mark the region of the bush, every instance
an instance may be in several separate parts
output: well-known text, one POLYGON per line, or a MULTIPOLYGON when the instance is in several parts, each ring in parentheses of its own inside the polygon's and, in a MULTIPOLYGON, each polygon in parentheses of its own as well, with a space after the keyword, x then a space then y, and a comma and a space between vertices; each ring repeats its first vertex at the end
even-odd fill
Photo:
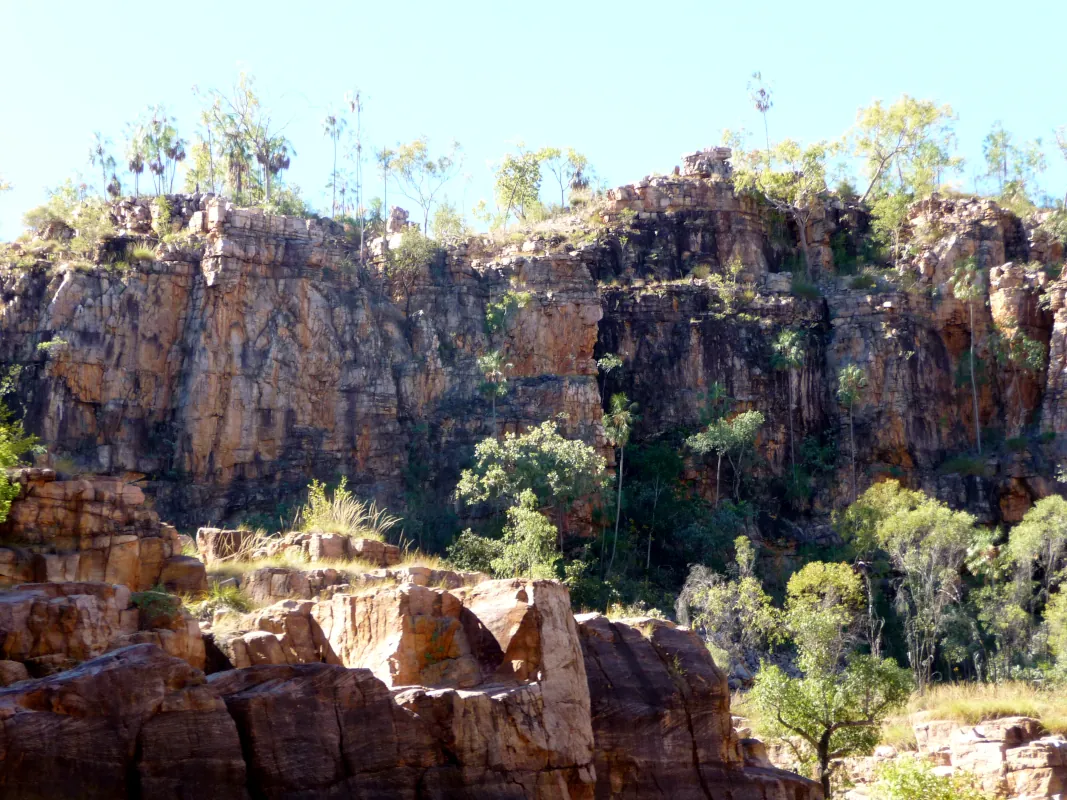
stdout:
POLYGON ((986 471, 986 463, 985 459, 974 456, 961 455, 947 459, 942 463, 938 469, 939 474, 957 474, 965 476, 978 476, 985 475, 986 471))
POLYGON ((798 271, 792 274, 791 291, 792 295, 803 299, 812 300, 818 299, 821 295, 819 288, 802 273, 798 271))
POLYGON ((931 764, 924 759, 912 756, 904 756, 888 762, 880 767, 876 774, 876 780, 871 789, 871 796, 877 800, 984 800, 990 796, 980 790, 974 777, 957 774, 950 776, 940 776, 935 773, 931 764))
POLYGON ((144 261, 156 261, 155 249, 143 244, 129 245, 126 250, 126 261, 133 263, 144 261))
POLYGON ((374 502, 368 503, 357 498, 347 487, 347 479, 343 476, 332 496, 328 496, 326 484, 314 479, 308 487, 308 503, 299 510, 298 517, 301 530, 357 536, 383 541, 387 532, 401 520, 383 509, 379 509, 374 502))
POLYGON ((874 289, 877 285, 877 279, 869 273, 865 272, 853 277, 849 284, 851 289, 856 290, 869 290, 874 289))
POLYGON ((482 572, 488 574, 492 574, 492 562, 499 557, 501 550, 501 545, 499 541, 476 535, 469 527, 461 533, 447 549, 447 559, 450 565, 458 570, 482 572))

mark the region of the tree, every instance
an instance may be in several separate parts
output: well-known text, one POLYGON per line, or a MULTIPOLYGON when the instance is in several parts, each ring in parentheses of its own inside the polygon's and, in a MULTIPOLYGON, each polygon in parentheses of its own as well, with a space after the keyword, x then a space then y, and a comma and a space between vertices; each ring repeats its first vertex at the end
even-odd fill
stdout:
POLYGON ((764 734, 782 738, 794 751, 800 761, 814 764, 826 798, 831 796, 831 780, 834 762, 846 756, 870 753, 879 742, 881 725, 888 715, 907 701, 911 691, 911 681, 907 672, 890 660, 855 654, 848 656, 842 669, 823 669, 801 649, 799 665, 804 677, 791 678, 777 665, 762 665, 750 694, 751 701, 762 714, 764 734))
POLYGON ((982 453, 975 356, 974 302, 984 298, 984 288, 982 284, 982 275, 979 271, 974 257, 970 257, 961 262, 955 269, 948 282, 955 298, 966 303, 969 316, 970 342, 969 352, 970 380, 972 392, 976 447, 979 455, 982 453))
POLYGON ((622 359, 617 354, 611 353, 607 353, 596 361, 601 377, 600 393, 603 398, 606 388, 606 381, 610 373, 617 369, 620 369, 623 365, 622 359))
POLYGON ((630 402, 624 393, 616 393, 611 398, 608 412, 603 415, 602 422, 606 437, 612 445, 619 448, 620 457, 617 475, 617 484, 616 517, 611 559, 609 561, 607 571, 610 575, 614 562, 618 540, 618 532, 621 515, 625 448, 629 440, 634 423, 639 419, 636 414, 637 404, 630 402))
POLYGON ((732 577, 720 574, 703 565, 693 565, 676 602, 676 613, 680 623, 701 631, 710 648, 718 651, 716 657, 726 669, 731 664, 743 664, 752 656, 762 653, 780 641, 781 616, 754 574, 755 551, 751 542, 744 535, 734 539, 735 559, 730 569, 732 577))
POLYGON ((838 374, 839 387, 837 391, 838 401, 848 409, 851 467, 852 493, 852 501, 855 502, 858 497, 856 471, 856 450, 854 434, 854 405, 861 398, 863 389, 867 386, 867 377, 861 368, 854 364, 849 364, 842 368, 838 374))
POLYGON ((437 207, 434 213, 432 222, 433 230, 433 238, 441 242, 458 239, 465 235, 467 231, 464 219, 456 206, 445 199, 437 207))
POLYGON ((722 458, 726 456, 730 464, 734 477, 735 499, 739 500, 740 481, 745 450, 754 444, 759 429, 765 421, 764 415, 759 411, 749 410, 740 413, 731 418, 721 418, 713 420, 703 431, 688 438, 685 444, 703 456, 715 451, 717 457, 716 470, 716 506, 720 500, 720 479, 722 458))
POLYGON ((1067 500, 1057 495, 1052 495, 1037 501, 1018 524, 1011 530, 1007 550, 1009 561, 1015 568, 1020 597, 1025 598, 1031 615, 1036 612, 1038 604, 1049 600, 1056 585, 1067 580, 1067 500), (1038 591, 1033 591, 1034 575, 1039 576, 1038 591))
POLYGON ((560 559, 560 552, 556 545, 557 529, 537 508, 537 498, 531 490, 527 489, 520 494, 516 504, 507 510, 507 524, 504 529, 499 552, 491 561, 491 568, 494 575, 500 578, 523 577, 534 579, 554 579, 558 577, 556 564, 560 559))
POLYGON ((383 218, 387 223, 389 216, 389 209, 387 197, 388 183, 390 177, 393 173, 395 163, 397 155, 396 151, 388 148, 383 148, 375 153, 375 157, 382 175, 383 189, 382 208, 383 218))
POLYGON ((541 181, 541 161, 546 151, 527 151, 521 141, 517 145, 517 152, 507 154, 495 171, 495 188, 498 208, 503 207, 503 225, 505 229, 512 210, 516 210, 519 219, 525 220, 529 209, 538 206, 541 181))
POLYGON ((1062 664, 1067 668, 1067 588, 1061 588, 1058 592, 1051 596, 1045 612, 1045 620, 1048 628, 1049 646, 1053 653, 1062 664))
POLYGON ((964 512, 955 512, 937 501, 920 495, 921 501, 911 495, 906 498, 907 507, 894 511, 875 525, 875 536, 879 546, 887 553, 898 576, 896 588, 896 607, 903 620, 909 660, 919 687, 925 687, 930 683, 937 646, 950 615, 961 603, 963 588, 960 572, 976 534, 974 517, 964 512))
POLYGON ((350 134, 353 139, 351 150, 354 154, 354 162, 356 201, 355 205, 360 224, 360 257, 362 261, 365 240, 366 220, 366 211, 364 207, 363 190, 363 148, 362 115, 363 105, 361 93, 358 89, 353 91, 348 91, 345 95, 345 102, 351 115, 355 116, 355 125, 350 134))
POLYGON ((339 139, 346 126, 346 120, 333 111, 323 119, 323 133, 333 142, 333 164, 331 182, 332 194, 331 217, 337 217, 336 195, 338 175, 337 170, 337 152, 339 139))
POLYGON ((496 502, 515 503, 522 492, 528 489, 534 493, 540 508, 549 507, 555 510, 558 524, 564 513, 577 499, 591 495, 602 488, 606 476, 604 459, 588 444, 561 436, 556 421, 548 420, 520 435, 508 431, 501 440, 494 436, 483 440, 475 448, 474 466, 462 472, 455 491, 456 497, 469 503, 496 502))
POLYGON ((110 152, 112 142, 100 133, 95 131, 89 153, 90 164, 97 167, 101 170, 102 178, 101 188, 102 194, 106 194, 109 174, 113 173, 117 162, 110 152))
POLYGON ((514 366, 510 363, 505 363, 501 350, 495 350, 478 358, 478 366, 483 375, 484 379, 482 390, 491 400, 493 434, 496 435, 497 428, 496 401, 498 397, 504 397, 507 392, 507 372, 514 366))
POLYGON ((398 146, 391 168, 399 180, 401 193, 419 205, 423 213, 423 234, 428 233, 430 213, 440 190, 458 173, 462 166, 461 148, 457 142, 452 142, 448 151, 435 159, 430 156, 426 137, 421 137, 411 142, 398 146))
POLYGON ((855 632, 864 604, 864 597, 861 579, 848 564, 815 561, 807 564, 791 576, 788 582, 784 622, 802 658, 805 671, 833 672, 841 668, 855 638, 855 632))
POLYGON ((983 142, 983 153, 986 163, 986 171, 982 176, 996 181, 1000 200, 1018 211, 1029 210, 1032 206, 1031 196, 1037 177, 1047 167, 1040 138, 1017 147, 1011 133, 1006 130, 998 119, 983 142))
POLYGON ((747 85, 750 101, 763 118, 765 130, 766 149, 769 160, 770 154, 769 129, 767 123, 767 113, 773 106, 772 89, 769 83, 763 80, 761 72, 757 71, 753 73, 747 85))
POLYGON ((826 161, 836 150, 836 146, 821 141, 803 148, 794 140, 786 139, 768 151, 752 151, 735 155, 734 186, 739 193, 752 193, 760 195, 776 210, 792 218, 797 228, 801 252, 804 258, 806 272, 810 277, 813 265, 809 246, 807 229, 815 210, 821 207, 822 197, 826 192, 826 161), (781 170, 772 169, 775 164, 781 164, 781 170))
POLYGON ((776 370, 787 372, 787 378, 789 393, 789 408, 788 412, 789 422, 791 463, 795 485, 797 479, 796 470, 793 425, 793 410, 794 406, 793 389, 793 381, 794 371, 803 365, 805 357, 805 349, 803 337, 800 331, 792 329, 783 329, 772 344, 772 365, 776 370))
POLYGON ((587 184, 588 158, 572 148, 567 148, 565 153, 559 148, 543 148, 538 155, 539 162, 547 167, 549 172, 553 175, 560 188, 560 207, 566 207, 566 189, 576 190, 587 184))
POLYGON ((27 453, 40 451, 36 437, 25 433, 22 421, 14 419, 14 414, 3 401, 4 397, 14 392, 20 369, 15 368, 0 374, 0 523, 4 522, 7 518, 11 503, 19 495, 20 485, 9 482, 7 470, 17 467, 27 453))
POLYGON ((854 132, 854 151, 864 162, 869 183, 860 200, 861 204, 879 190, 886 195, 902 192, 917 198, 926 196, 939 187, 942 173, 960 168, 962 162, 948 154, 954 143, 952 124, 957 118, 951 107, 903 96, 887 108, 879 101, 859 111, 854 132))
POLYGON ((239 201, 246 186, 255 191, 257 201, 270 205, 272 187, 275 177, 291 166, 291 155, 295 155, 292 145, 282 134, 283 128, 278 126, 255 92, 255 78, 243 72, 228 93, 212 90, 206 94, 211 103, 204 112, 218 136, 235 198, 239 201), (253 174, 253 162, 261 165, 257 187, 253 174))

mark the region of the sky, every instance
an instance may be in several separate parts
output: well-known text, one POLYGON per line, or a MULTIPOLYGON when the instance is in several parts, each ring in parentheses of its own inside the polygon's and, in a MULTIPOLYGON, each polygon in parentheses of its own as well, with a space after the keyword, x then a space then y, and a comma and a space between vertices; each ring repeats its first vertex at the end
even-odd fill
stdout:
MULTIPOLYGON (((521 141, 530 147, 573 147, 585 154, 607 187, 629 183, 653 172, 667 173, 689 152, 719 143, 724 127, 762 132, 762 121, 749 102, 746 83, 756 69, 772 83, 774 104, 767 118, 772 141, 788 137, 805 142, 841 136, 854 123, 857 110, 877 99, 890 102, 904 93, 953 105, 960 153, 969 163, 961 187, 971 191, 982 164, 981 141, 997 119, 1020 141, 1043 137, 1049 166, 1041 187, 1056 197, 1067 191, 1067 164, 1053 145, 1053 129, 1067 124, 1067 67, 1061 38, 1067 26, 1067 4, 1059 0, 1018 0, 1008 5, 980 0, 896 0, 892 2, 647 2, 576 0, 422 2, 258 2, 170 3, 0 0, 0 173, 15 189, 0 194, 0 241, 14 238, 21 230, 20 217, 68 177, 99 178, 86 159, 93 131, 112 138, 120 157, 125 126, 151 104, 163 103, 178 120, 179 134, 192 140, 201 102, 191 87, 227 89, 243 70, 255 76, 258 90, 296 149, 286 181, 297 184, 314 207, 328 212, 332 148, 322 131, 322 117, 341 105, 346 91, 359 88, 364 98, 364 136, 367 150, 427 136, 434 152, 457 140, 465 153, 464 176, 445 191, 467 213, 480 198, 492 203, 492 164, 521 141)), ((366 196, 382 194, 368 164, 366 196)))

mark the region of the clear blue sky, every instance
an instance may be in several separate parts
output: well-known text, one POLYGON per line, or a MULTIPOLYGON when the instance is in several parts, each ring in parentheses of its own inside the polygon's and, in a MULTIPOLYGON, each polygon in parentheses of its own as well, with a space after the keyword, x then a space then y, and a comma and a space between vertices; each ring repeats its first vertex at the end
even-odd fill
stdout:
MULTIPOLYGON (((1052 128, 1067 124, 1067 63, 1063 56, 1067 6, 1060 0, 1018 0, 1014 3, 919 1, 831 3, 761 2, 506 2, 260 2, 170 3, 0 0, 0 171, 16 188, 0 196, 0 239, 18 234, 22 212, 45 199, 45 190, 78 171, 94 176, 85 160, 91 133, 98 129, 120 144, 124 126, 151 103, 163 102, 178 119, 180 133, 191 139, 198 105, 191 86, 226 88, 243 68, 252 74, 298 152, 286 180, 301 186, 314 207, 329 209, 330 146, 321 133, 321 117, 353 87, 364 91, 366 140, 377 148, 426 134, 434 146, 457 138, 466 152, 469 183, 452 186, 452 198, 469 208, 481 198, 491 201, 489 161, 498 158, 519 138, 534 147, 554 144, 583 150, 609 186, 629 182, 653 171, 668 172, 684 153, 718 142, 724 126, 760 130, 760 118, 747 102, 746 81, 758 69, 775 85, 775 105, 769 116, 771 137, 809 140, 840 135, 853 123, 857 109, 878 97, 889 101, 904 93, 951 103, 958 113, 959 153, 968 159, 967 189, 981 158, 981 139, 997 118, 1020 139, 1044 137, 1049 165, 1042 187, 1056 196, 1067 188, 1067 169, 1052 142, 1052 128)), ((369 179, 368 195, 381 194, 377 182, 369 179)))

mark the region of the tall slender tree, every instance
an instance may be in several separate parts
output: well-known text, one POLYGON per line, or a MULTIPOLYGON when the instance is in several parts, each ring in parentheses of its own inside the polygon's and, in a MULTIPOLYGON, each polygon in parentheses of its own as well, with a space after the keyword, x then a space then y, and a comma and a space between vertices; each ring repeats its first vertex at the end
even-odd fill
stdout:
POLYGON ((797 478, 793 427, 794 405, 794 391, 793 387, 795 371, 803 365, 805 357, 805 348, 804 337, 800 331, 792 329, 783 329, 772 344, 772 365, 777 370, 786 372, 789 392, 789 406, 788 413, 789 421, 790 453, 794 484, 796 486, 797 478))
POLYGON ((757 111, 762 115, 765 129, 766 152, 769 160, 771 149, 769 139, 769 130, 767 120, 767 114, 773 106, 772 88, 768 82, 764 81, 761 72, 757 71, 752 74, 747 86, 750 100, 757 111))
POLYGON ((612 396, 608 412, 603 415, 602 422, 606 437, 614 446, 619 448, 619 466, 617 476, 617 489, 616 514, 612 551, 607 571, 610 575, 616 555, 622 504, 625 449, 631 435, 633 426, 637 419, 637 404, 630 402, 624 393, 617 393, 612 396))
POLYGON ((333 165, 330 185, 332 190, 331 217, 337 217, 337 205, 336 200, 338 181, 337 161, 338 143, 342 133, 346 126, 346 119, 335 112, 331 112, 322 120, 324 134, 333 142, 333 165))
POLYGON ((970 336, 969 357, 969 374, 972 393, 974 425, 976 448, 980 456, 982 450, 975 355, 976 343, 976 332, 974 322, 974 304, 984 298, 984 288, 982 284, 982 275, 978 269, 976 259, 972 256, 961 262, 955 269, 949 280, 949 286, 955 298, 966 303, 968 312, 970 336))
POLYGON ((861 368, 854 364, 848 364, 838 372, 838 380, 839 386, 837 392, 838 399, 848 410, 851 465, 852 502, 856 501, 858 495, 857 490, 856 463, 856 450, 854 432, 854 405, 861 398, 863 389, 867 386, 867 377, 861 368))
POLYGON ((110 154, 111 140, 104 137, 98 130, 94 133, 89 152, 89 160, 91 165, 98 167, 101 171, 102 177, 101 190, 102 194, 106 194, 108 185, 108 175, 114 172, 116 165, 116 159, 110 154))

